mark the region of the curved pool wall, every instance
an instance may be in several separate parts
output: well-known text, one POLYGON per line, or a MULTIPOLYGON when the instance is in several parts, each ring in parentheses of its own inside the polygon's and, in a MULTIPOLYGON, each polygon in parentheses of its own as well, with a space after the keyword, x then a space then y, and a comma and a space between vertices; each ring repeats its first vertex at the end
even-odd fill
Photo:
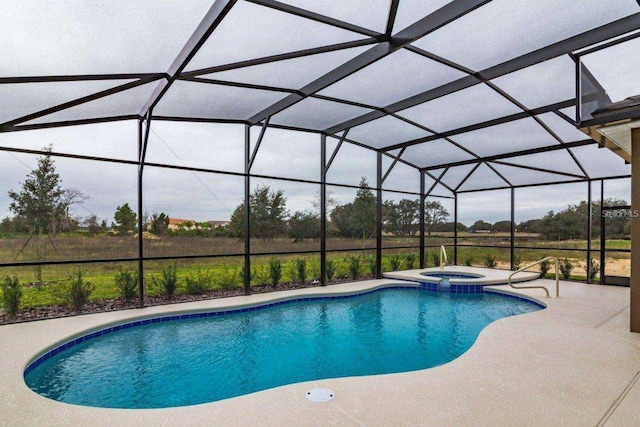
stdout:
MULTIPOLYGON (((291 304, 325 300, 341 300, 361 297, 387 290, 407 290, 426 289, 422 286, 418 287, 409 285, 393 286, 388 285, 366 291, 340 295, 315 296, 300 298, 293 297, 288 299, 260 304, 255 306, 231 309, 226 310, 172 314, 167 316, 129 321, 104 328, 67 341, 60 345, 31 360, 24 372, 25 382, 28 375, 41 365, 65 351, 103 336, 119 331, 123 331, 148 325, 179 320, 209 318, 249 312, 291 304)), ((525 301, 526 305, 535 309, 546 308, 543 304, 531 299, 505 293, 489 291, 485 294, 492 294, 506 300, 525 301)), ((453 358, 442 363, 447 363, 466 351, 475 340, 477 333, 467 347, 453 358)), ((157 407, 180 406, 186 403, 175 405, 154 405, 142 407, 157 407)), ((498 317, 498 318, 523 313, 509 311, 508 313, 498 317)), ((406 371, 401 369, 376 373, 389 373, 406 371)), ((189 402, 185 404, 203 403, 213 400, 205 400, 201 402, 189 402)), ((496 318, 486 323, 480 330, 493 321, 498 320, 496 318)), ((286 382, 268 387, 287 384, 292 382, 286 382)), ((108 405, 88 405, 94 406, 113 407, 108 405)), ((370 375, 373 373, 363 373, 355 375, 370 375)), ((320 374, 319 378, 311 378, 315 379, 326 378, 320 374)), ((473 295, 465 298, 475 298, 473 295)), ((522 312, 535 311, 532 309, 522 312)), ((426 367, 419 367, 416 369, 423 369, 426 367)), ((447 298, 456 298, 454 295, 447 298)), ((261 390, 257 389, 249 392, 261 390)))
MULTIPOLYGON (((385 278, 399 279, 419 283, 420 286, 432 292, 442 292, 460 294, 470 293, 475 294, 482 293, 485 286, 491 286, 504 285, 508 284, 508 278, 512 271, 495 269, 461 266, 446 266, 442 269, 436 267, 432 268, 401 271, 383 273, 385 278)), ((531 281, 539 279, 539 273, 531 272, 522 272, 512 278, 512 283, 519 283, 531 281)))

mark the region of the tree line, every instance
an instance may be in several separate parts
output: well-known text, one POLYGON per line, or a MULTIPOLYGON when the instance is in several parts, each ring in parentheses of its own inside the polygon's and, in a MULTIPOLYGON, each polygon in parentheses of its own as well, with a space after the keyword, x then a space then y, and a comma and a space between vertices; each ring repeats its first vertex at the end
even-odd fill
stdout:
MULTIPOLYGON (((63 187, 50 153, 38 158, 38 167, 28 174, 19 191, 8 190, 11 201, 9 209, 13 216, 4 218, 0 223, 0 232, 44 233, 76 231, 82 226, 90 235, 112 231, 119 234, 135 233, 139 220, 136 213, 127 202, 117 207, 110 228, 105 220, 100 221, 95 214, 81 220, 70 215, 70 207, 89 198, 79 190, 63 187)), ((284 190, 273 190, 267 186, 257 186, 250 195, 249 206, 251 237, 267 240, 286 237, 296 241, 320 238, 320 217, 317 203, 314 209, 290 213, 286 205, 284 190)), ((338 204, 333 198, 329 198, 330 211, 327 229, 330 236, 365 239, 375 236, 377 199, 367 180, 363 177, 356 192, 354 200, 345 204, 338 204)), ((518 231, 538 234, 546 240, 587 239, 586 220, 589 208, 586 200, 558 212, 550 211, 542 218, 523 221, 515 226, 518 231)), ((243 202, 234 210, 228 227, 215 227, 209 223, 183 224, 175 230, 169 229, 170 217, 164 212, 142 215, 142 228, 154 234, 177 234, 245 238, 245 207, 243 202)), ((398 201, 386 200, 382 206, 382 227, 384 233, 401 236, 413 236, 419 232, 420 199, 403 199, 398 201)), ((425 204, 425 229, 427 233, 460 231, 481 232, 510 232, 512 223, 507 220, 490 223, 478 219, 471 227, 446 221, 451 216, 439 201, 427 200, 425 204)), ((628 238, 630 223, 624 216, 616 216, 607 219, 607 238, 628 238)), ((592 235, 599 236, 601 207, 599 202, 592 202, 592 235)), ((605 199, 604 206, 627 206, 627 201, 616 199, 605 199)), ((44 151, 51 152, 51 146, 44 151)))

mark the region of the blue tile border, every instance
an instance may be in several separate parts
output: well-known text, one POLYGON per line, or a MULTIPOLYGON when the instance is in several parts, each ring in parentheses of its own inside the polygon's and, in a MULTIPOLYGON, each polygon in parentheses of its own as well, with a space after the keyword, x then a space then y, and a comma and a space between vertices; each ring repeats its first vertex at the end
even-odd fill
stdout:
MULTIPOLYGON (((408 289, 425 290, 431 292, 444 292, 438 289, 438 284, 426 283, 421 282, 419 286, 399 285, 382 287, 362 292, 342 295, 332 295, 296 298, 262 304, 254 306, 227 310, 192 313, 184 313, 133 321, 120 324, 90 333, 62 344, 47 352, 30 363, 24 371, 24 377, 45 361, 62 351, 89 340, 115 332, 154 323, 199 318, 214 317, 259 310, 292 303, 322 300, 345 299, 357 297, 391 289, 408 289)), ((519 297, 514 295, 482 290, 484 285, 451 285, 452 288, 461 288, 450 290, 454 294, 482 294, 483 292, 497 294, 510 298, 526 301, 542 308, 547 307, 530 299, 519 297)))

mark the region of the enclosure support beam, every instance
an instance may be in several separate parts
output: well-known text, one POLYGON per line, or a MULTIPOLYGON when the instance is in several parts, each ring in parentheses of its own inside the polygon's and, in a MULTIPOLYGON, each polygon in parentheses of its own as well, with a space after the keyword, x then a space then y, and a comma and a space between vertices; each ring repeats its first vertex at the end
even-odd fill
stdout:
POLYGON ((425 172, 420 170, 420 199, 419 222, 419 242, 420 246, 419 253, 419 266, 421 269, 425 268, 425 204, 426 200, 425 193, 425 172))
POLYGON ((321 174, 320 181, 321 179, 320 191, 320 231, 320 283, 323 287, 327 284, 326 277, 326 201, 326 175, 327 171, 326 158, 326 135, 322 134, 321 137, 321 151, 320 155, 321 165, 321 174))
POLYGON ((143 217, 143 173, 150 130, 151 115, 152 113, 150 110, 146 118, 146 127, 143 134, 143 120, 138 120, 138 180, 137 187, 138 209, 138 223, 137 225, 138 237, 138 305, 141 309, 144 305, 144 241, 143 234, 144 230, 143 217))
MULTIPOLYGON (((142 235, 141 219, 142 205, 142 169, 139 163, 138 170, 138 185, 137 189, 138 203, 138 287, 139 285, 138 294, 138 307, 143 308, 144 300, 143 291, 144 293, 143 278, 144 266, 143 255, 144 255, 142 246, 143 242, 142 235)), ((142 155, 143 135, 143 120, 138 120, 138 156, 140 159, 142 155)))
MULTIPOLYGON (((340 138, 338 143, 333 152, 330 158, 328 164, 327 162, 325 167, 323 161, 323 169, 326 169, 327 172, 331 166, 341 147, 346 138, 347 135, 350 129, 346 129, 343 133, 343 134, 340 138)), ((325 137, 325 144, 326 142, 326 134, 322 136, 325 137)))
POLYGON ((377 167, 376 212, 376 279, 382 279, 382 192, 381 188, 382 184, 382 152, 377 152, 377 167))
MULTIPOLYGON (((606 254, 605 248, 606 244, 605 235, 605 218, 603 214, 602 208, 604 207, 604 180, 601 180, 600 199, 600 277, 599 281, 600 285, 604 285, 605 268, 606 254)), ((633 189, 633 176, 632 178, 632 191, 633 189)))
POLYGON ((145 104, 140 112, 140 115, 145 115, 158 104, 163 96, 203 45, 235 4, 238 0, 216 0, 197 27, 194 32, 178 54, 169 68, 167 72, 168 78, 164 81, 158 84, 154 91, 145 104))
POLYGON ((457 226, 458 220, 458 194, 454 192, 454 265, 458 265, 458 230, 457 226))
POLYGON ((514 243, 515 237, 515 190, 512 186, 510 194, 511 198, 510 216, 510 269, 515 271, 515 241, 514 243))
POLYGON ((267 128, 269 123, 270 117, 267 117, 264 122, 257 140, 253 151, 248 161, 248 168, 247 173, 249 173, 257 156, 259 149, 265 134, 267 128))
POLYGON ((590 276, 591 268, 590 266, 592 246, 591 244, 592 234, 592 218, 593 214, 592 203, 592 194, 591 181, 589 181, 587 191, 587 237, 587 256, 586 263, 587 279, 587 283, 590 283, 590 276))
POLYGON ((398 155, 397 155, 388 169, 384 174, 382 178, 382 183, 384 183, 391 172, 398 162, 402 156, 406 148, 402 148, 398 155))
POLYGON ((632 161, 631 196, 631 243, 632 246, 631 251, 630 303, 630 328, 631 332, 640 332, 640 229, 640 219, 636 213, 640 212, 640 128, 636 128, 632 130, 632 144, 631 157, 632 161))
POLYGON ((250 170, 251 155, 250 146, 250 126, 246 125, 245 128, 245 165, 244 198, 244 244, 245 251, 244 260, 244 269, 245 273, 243 278, 244 282, 244 294, 249 295, 251 291, 250 284, 251 261, 250 256, 251 251, 250 242, 250 178, 249 174, 250 170))

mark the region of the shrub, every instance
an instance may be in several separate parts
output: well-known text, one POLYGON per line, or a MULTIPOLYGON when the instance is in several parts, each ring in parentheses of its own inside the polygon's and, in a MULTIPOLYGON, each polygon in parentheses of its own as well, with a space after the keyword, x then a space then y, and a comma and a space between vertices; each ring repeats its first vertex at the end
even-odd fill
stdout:
POLYGON ((487 253, 485 257, 484 266, 488 268, 496 268, 497 265, 496 258, 494 255, 487 253))
POLYGON ((192 295, 199 295, 205 293, 211 289, 211 277, 208 271, 203 271, 198 267, 195 273, 188 274, 185 280, 185 289, 187 294, 192 295))
POLYGON ((399 255, 393 255, 390 259, 390 270, 392 271, 396 271, 401 269, 402 260, 401 259, 399 255))
MULTIPOLYGON (((225 265, 220 273, 218 283, 221 290, 232 290, 238 287, 237 277, 238 277, 237 269, 235 266, 231 269, 225 265)), ((241 268, 240 277, 244 278, 244 264, 241 268)), ((211 289, 211 280, 209 277, 209 283, 208 288, 211 289)), ((249 273, 249 282, 251 279, 251 273, 249 273)), ((208 271, 206 275, 210 277, 208 271)))
POLYGON ((334 277, 336 273, 337 267, 337 265, 335 261, 327 258, 326 263, 326 278, 327 282, 331 282, 334 277))
POLYGON ((269 270, 267 266, 259 266, 254 269, 253 275, 255 280, 256 286, 262 287, 266 286, 270 283, 270 279, 269 270))
POLYGON ((572 263, 566 258, 565 258, 559 263, 560 265, 560 270, 564 279, 566 280, 570 279, 571 275, 571 273, 574 267, 572 263))
POLYGON ((439 252, 435 251, 430 253, 431 258, 433 266, 438 267, 440 264, 440 256, 439 252))
POLYGON ((591 265, 590 272, 589 271, 588 266, 585 266, 585 270, 589 276, 589 281, 592 282, 594 281, 600 270, 600 266, 598 262, 593 259, 590 260, 590 267, 591 265))
POLYGON ((70 280, 63 289, 64 295, 64 299, 68 306, 75 311, 80 311, 89 300, 90 297, 95 288, 90 282, 85 282, 84 277, 83 279, 84 273, 80 268, 77 271, 73 273, 70 280))
POLYGON ((308 262, 307 274, 308 280, 312 282, 313 284, 317 284, 319 282, 320 276, 320 266, 319 262, 310 262, 309 264, 308 262))
POLYGON ((473 261, 473 257, 467 257, 469 258, 465 258, 464 263, 467 266, 472 266, 473 261))
POLYGON ((120 268, 120 271, 116 274, 114 279, 116 288, 120 296, 126 301, 130 301, 137 296, 138 274, 130 271, 120 268))
POLYGON ((297 258, 294 263, 295 269, 295 280, 298 284, 303 285, 306 283, 307 275, 307 270, 306 261, 301 258, 297 258))
POLYGON ((368 258, 368 265, 370 274, 374 277, 376 277, 377 269, 376 259, 374 256, 370 255, 368 258))
POLYGON ((269 264, 269 274, 271 281, 271 286, 276 287, 279 283, 282 277, 282 266, 280 260, 276 257, 271 257, 269 264))
POLYGON ((517 270, 521 268, 521 265, 522 261, 520 255, 516 254, 514 255, 513 264, 514 270, 517 270))
POLYGON ((405 256, 405 265, 406 269, 413 269, 416 260, 416 256, 414 253, 410 253, 405 256))
POLYGON ((550 268, 550 262, 549 260, 545 260, 539 264, 540 266, 540 276, 541 278, 545 278, 550 268))
POLYGON ((348 262, 348 266, 349 274, 352 280, 356 280, 358 279, 360 275, 361 263, 361 257, 357 256, 348 256, 344 259, 348 262))
POLYGON ((22 287, 17 276, 11 277, 6 275, 1 285, 2 291, 2 305, 7 317, 12 318, 16 315, 19 309, 21 297, 22 297, 22 287))
MULTIPOLYGON (((250 269, 247 273, 247 271, 245 271, 245 264, 243 263, 240 268, 239 276, 240 278, 240 282, 243 284, 247 282, 250 283, 255 272, 255 268, 253 272, 250 269)), ((228 269, 226 268, 228 267, 224 266, 223 270, 224 270, 228 269)), ((223 276, 224 275, 228 272, 224 271, 223 272, 223 276)))
POLYGON ((174 262, 168 264, 166 268, 163 268, 161 272, 160 277, 153 277, 151 282, 154 287, 159 289, 162 294, 171 297, 174 295, 178 284, 177 273, 177 264, 174 262))

